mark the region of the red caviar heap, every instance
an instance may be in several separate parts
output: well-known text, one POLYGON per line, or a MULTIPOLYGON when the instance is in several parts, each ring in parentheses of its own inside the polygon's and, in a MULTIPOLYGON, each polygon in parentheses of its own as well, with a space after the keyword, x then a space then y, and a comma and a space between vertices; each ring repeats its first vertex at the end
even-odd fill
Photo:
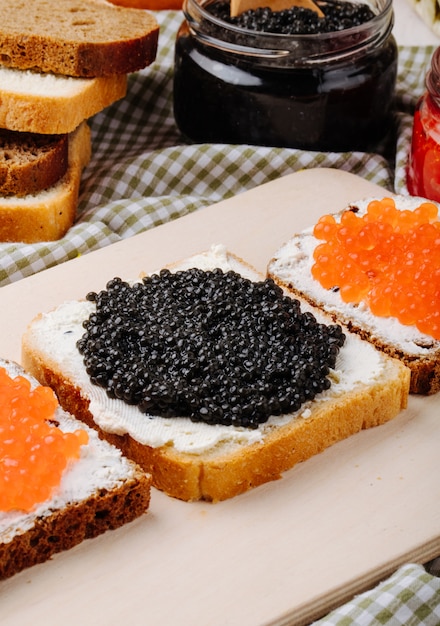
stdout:
POLYGON ((343 302, 356 304, 362 302, 366 303, 374 315, 382 317, 395 317, 403 324, 416 326, 420 331, 440 340, 440 224, 437 205, 427 201, 422 203, 414 210, 398 210, 392 198, 371 201, 363 215, 358 215, 352 210, 346 210, 338 223, 332 215, 324 215, 314 227, 314 237, 325 242, 315 248, 312 275, 326 289, 338 288, 343 302))
POLYGON ((30 511, 38 504, 50 498, 54 491, 60 484, 61 478, 69 460, 79 458, 81 445, 86 444, 88 440, 87 432, 80 430, 70 433, 64 433, 53 423, 55 411, 59 405, 51 388, 41 386, 31 389, 30 383, 25 377, 19 376, 11 378, 4 368, 0 369, 0 511, 19 510, 30 511))

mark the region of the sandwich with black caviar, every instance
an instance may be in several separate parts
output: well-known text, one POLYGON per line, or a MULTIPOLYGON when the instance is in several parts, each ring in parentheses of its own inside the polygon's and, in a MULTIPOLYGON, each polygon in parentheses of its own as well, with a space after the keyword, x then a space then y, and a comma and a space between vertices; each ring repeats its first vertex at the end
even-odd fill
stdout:
POLYGON ((132 282, 112 278, 102 291, 91 293, 81 301, 69 301, 32 319, 22 339, 22 362, 41 382, 54 388, 61 404, 153 475, 153 485, 171 496, 188 501, 198 500, 217 501, 227 499, 282 476, 283 472, 352 434, 394 418, 406 405, 409 386, 409 370, 399 362, 384 355, 354 335, 345 334, 322 313, 286 296, 271 280, 264 280, 253 268, 218 244, 209 250, 152 275, 132 282))

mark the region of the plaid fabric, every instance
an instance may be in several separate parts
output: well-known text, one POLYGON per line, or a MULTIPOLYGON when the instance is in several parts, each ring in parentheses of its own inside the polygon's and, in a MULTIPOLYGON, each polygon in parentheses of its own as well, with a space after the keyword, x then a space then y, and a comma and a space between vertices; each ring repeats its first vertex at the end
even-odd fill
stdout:
POLYGON ((423 80, 434 48, 400 48, 399 74, 396 97, 395 134, 388 159, 376 154, 307 152, 293 149, 266 148, 243 145, 192 145, 185 143, 174 123, 172 104, 172 78, 175 35, 182 20, 181 11, 167 11, 156 13, 161 27, 158 57, 153 65, 130 77, 128 96, 91 119, 93 149, 92 159, 83 176, 77 221, 64 238, 56 242, 33 244, 0 244, 0 287, 57 264, 128 237, 289 173, 305 168, 334 167, 354 173, 393 191, 405 193, 405 167, 410 139, 414 106, 424 87, 423 80))
POLYGON ((351 602, 347 603, 324 618, 314 622, 312 626, 440 626, 440 579, 427 573, 422 566, 414 564, 407 564, 399 569, 396 573, 369 592, 359 595, 351 602))

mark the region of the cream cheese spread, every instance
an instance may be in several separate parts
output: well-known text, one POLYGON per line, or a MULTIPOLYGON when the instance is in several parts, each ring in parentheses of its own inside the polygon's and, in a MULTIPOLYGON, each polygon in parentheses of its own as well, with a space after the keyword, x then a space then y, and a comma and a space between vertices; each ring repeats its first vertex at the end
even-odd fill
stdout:
POLYGON ((48 73, 36 72, 29 70, 19 70, 12 68, 0 67, 0 81, 5 92, 9 91, 16 93, 30 94, 42 97, 66 97, 66 90, 73 95, 86 87, 90 84, 90 79, 58 75, 48 73))
MULTIPOLYGON (((34 525, 36 518, 43 518, 70 505, 83 501, 102 489, 112 490, 125 482, 134 472, 132 464, 121 453, 118 449, 99 439, 97 432, 91 429, 74 419, 60 408, 56 414, 56 418, 59 422, 59 427, 65 432, 72 432, 79 428, 87 430, 89 437, 88 445, 82 446, 80 458, 70 464, 64 473, 58 490, 52 498, 36 506, 34 510, 28 513, 17 511, 6 512, 0 511, 0 543, 8 543, 18 534, 26 533, 34 525)), ((13 363, 8 368, 10 375, 14 376, 22 374, 21 370, 16 370, 13 363)), ((0 365, 5 366, 3 361, 0 365)))
MULTIPOLYGON (((180 452, 199 454, 224 448, 229 451, 235 447, 261 441, 273 428, 284 424, 295 418, 307 418, 310 414, 310 403, 306 403, 297 413, 271 417, 267 422, 254 429, 240 427, 194 423, 188 418, 166 418, 141 413, 136 406, 129 405, 120 400, 109 398, 105 390, 91 383, 82 361, 82 357, 76 347, 76 341, 85 333, 81 323, 89 317, 95 306, 93 302, 83 301, 71 301, 61 305, 55 310, 43 315, 32 323, 32 344, 39 353, 47 354, 47 363, 54 363, 54 367, 81 390, 82 395, 90 401, 89 409, 97 425, 104 431, 121 435, 127 433, 140 443, 154 447, 170 445, 180 452)), ((354 389, 360 385, 368 385, 380 379, 384 366, 384 358, 373 347, 354 336, 349 336, 340 352, 335 369, 331 374, 332 387, 315 398, 315 403, 354 389)), ((213 256, 211 260, 214 265, 210 268, 205 254, 203 260, 206 269, 217 267, 217 255, 213 256)))
POLYGON ((196 267, 202 270, 207 271, 218 268, 226 272, 232 270, 251 280, 255 281, 262 280, 261 275, 249 265, 247 265, 229 253, 226 247, 222 244, 214 244, 206 251, 192 256, 178 263, 175 267, 176 270, 187 270, 196 267))
MULTIPOLYGON (((270 274, 277 277, 286 284, 292 284, 294 288, 310 297, 326 311, 331 314, 338 314, 346 320, 363 327, 375 337, 387 344, 392 341, 393 346, 415 356, 423 356, 440 349, 440 341, 436 341, 430 336, 421 332, 414 326, 406 326, 400 323, 396 318, 388 317, 378 317, 372 314, 368 306, 363 303, 356 305, 342 302, 338 292, 325 289, 312 277, 313 254, 315 247, 322 243, 313 236, 313 229, 310 228, 295 236, 280 248, 277 252, 269 267, 270 274)), ((398 207, 402 209, 414 209, 420 205, 421 199, 411 198, 399 198, 398 207)), ((355 204, 363 212, 372 198, 355 204)))

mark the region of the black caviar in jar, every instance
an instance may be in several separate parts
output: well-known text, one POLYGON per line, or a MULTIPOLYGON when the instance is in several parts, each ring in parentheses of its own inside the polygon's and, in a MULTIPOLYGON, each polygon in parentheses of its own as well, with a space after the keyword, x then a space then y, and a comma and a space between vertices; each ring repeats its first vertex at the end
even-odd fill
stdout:
POLYGON ((312 11, 297 8, 275 13, 267 9, 258 9, 233 19, 229 18, 229 3, 219 0, 184 0, 185 21, 180 28, 175 44, 174 108, 175 120, 182 134, 191 141, 263 145, 325 151, 379 151, 391 127, 391 111, 397 71, 397 45, 391 33, 393 23, 392 0, 371 0, 368 6, 333 0, 316 0, 326 17, 320 18, 312 11))
POLYGON ((189 417, 193 421, 255 428, 270 417, 298 410, 302 404, 330 387, 329 368, 334 368, 338 352, 345 339, 340 326, 319 324, 311 313, 301 313, 299 302, 284 295, 282 290, 270 279, 260 282, 252 282, 233 272, 193 270, 174 273, 165 270, 131 286, 120 279, 111 280, 104 291, 88 294, 88 299, 96 303, 96 309, 84 323, 85 333, 77 344, 91 381, 105 389, 108 395, 139 407, 140 411, 153 415, 189 417))

